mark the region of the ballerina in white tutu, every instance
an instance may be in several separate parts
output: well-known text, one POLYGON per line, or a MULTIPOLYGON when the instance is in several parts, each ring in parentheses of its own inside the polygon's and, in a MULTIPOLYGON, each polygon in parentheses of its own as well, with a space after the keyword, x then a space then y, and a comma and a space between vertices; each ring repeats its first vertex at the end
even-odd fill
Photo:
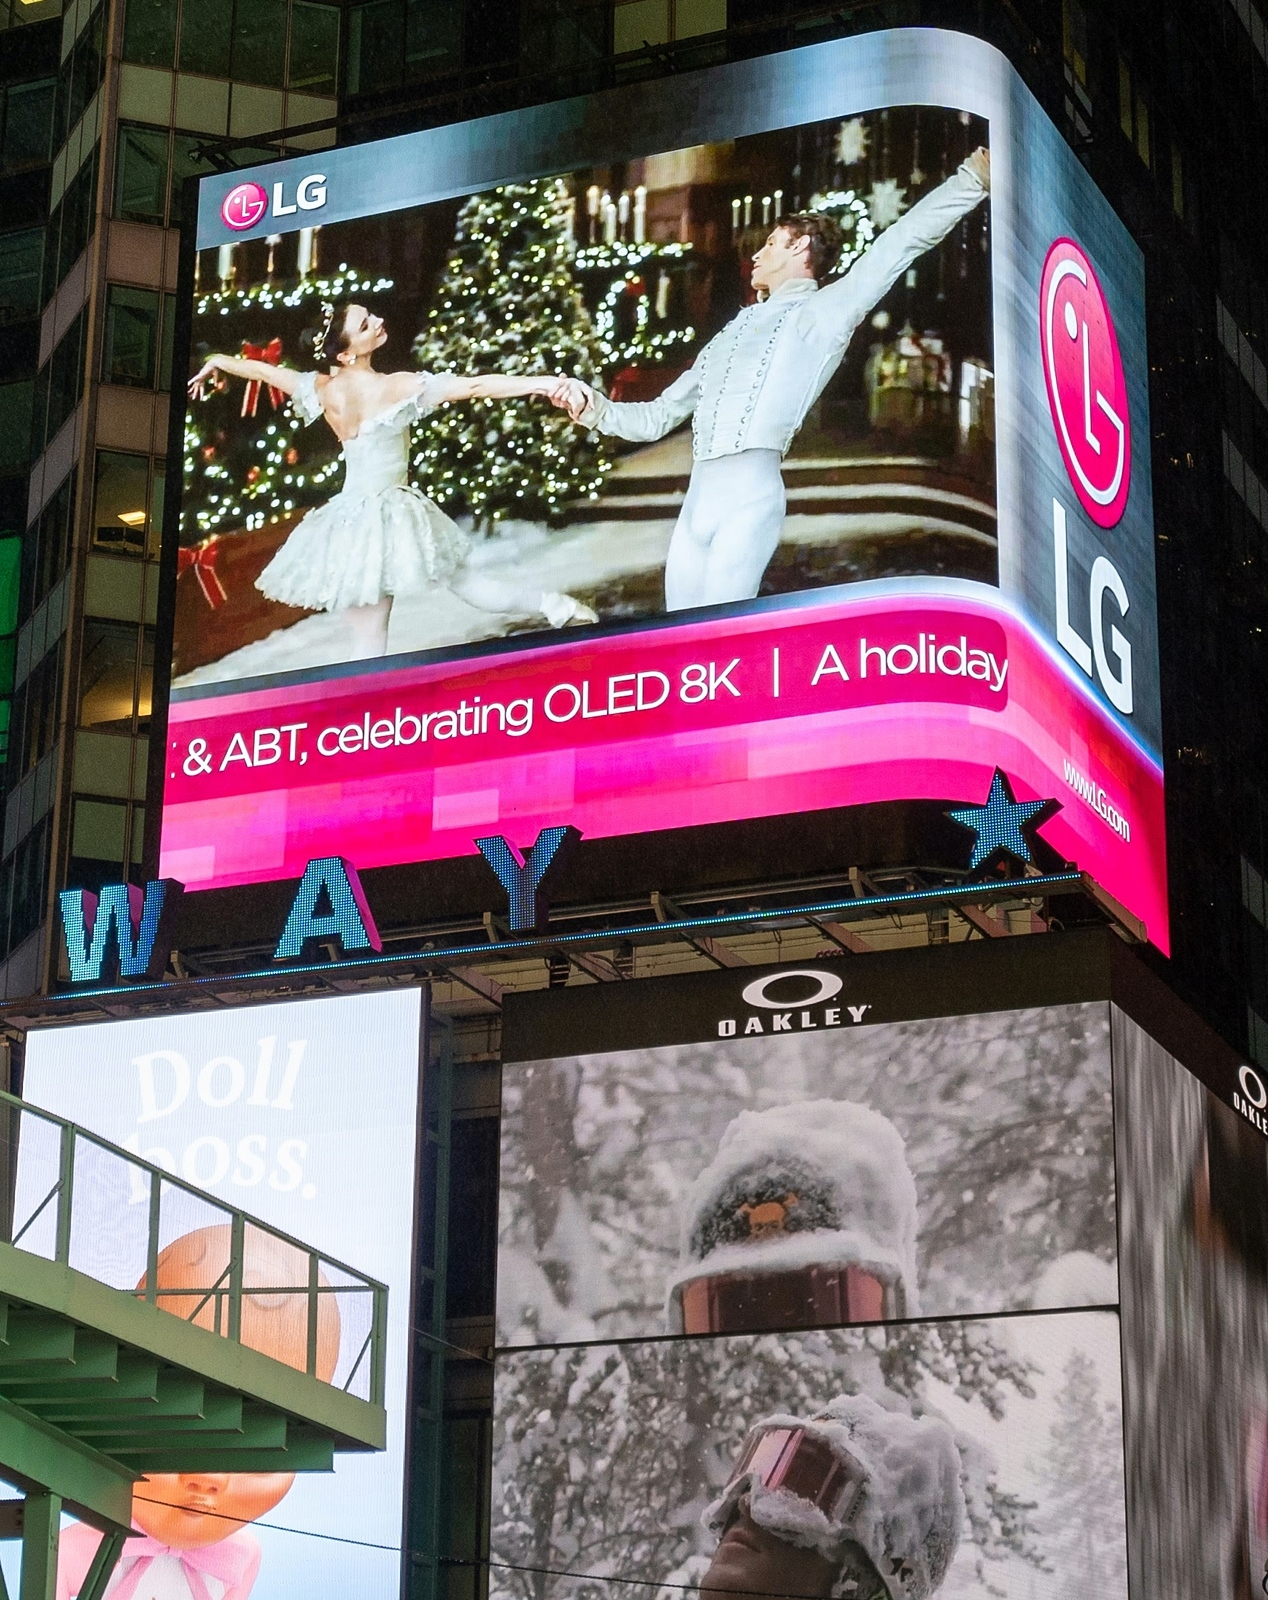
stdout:
POLYGON ((553 627, 598 620, 595 613, 572 596, 557 592, 528 591, 470 568, 470 539, 434 502, 408 481, 409 436, 412 422, 441 405, 470 399, 555 398, 564 380, 550 376, 518 378, 375 371, 371 357, 387 338, 383 320, 359 304, 348 304, 336 334, 334 306, 323 305, 323 324, 310 341, 315 360, 328 361, 332 342, 337 366, 328 375, 219 354, 210 356, 188 384, 191 398, 203 398, 210 376, 217 371, 282 390, 305 425, 323 417, 341 444, 346 476, 340 493, 304 515, 255 583, 269 599, 315 611, 340 612, 353 629, 358 658, 387 654, 388 624, 394 596, 431 585, 443 586, 479 610, 526 617, 541 616, 553 627))

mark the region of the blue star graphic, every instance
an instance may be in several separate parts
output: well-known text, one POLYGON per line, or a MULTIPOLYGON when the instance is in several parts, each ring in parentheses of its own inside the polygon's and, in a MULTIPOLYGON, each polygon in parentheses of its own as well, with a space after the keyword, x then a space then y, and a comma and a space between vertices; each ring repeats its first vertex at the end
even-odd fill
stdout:
POLYGON ((1056 800, 1015 801, 1007 776, 996 767, 985 805, 960 807, 944 813, 953 820, 976 833, 970 860, 970 870, 977 868, 997 851, 1004 849, 1028 864, 1033 859, 1026 831, 1037 827, 1060 807, 1056 800))

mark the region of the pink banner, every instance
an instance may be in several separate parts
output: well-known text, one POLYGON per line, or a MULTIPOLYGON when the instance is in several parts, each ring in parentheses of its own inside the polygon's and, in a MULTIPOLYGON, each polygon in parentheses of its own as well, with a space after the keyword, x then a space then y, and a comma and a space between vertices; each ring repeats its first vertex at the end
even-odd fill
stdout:
POLYGON ((1168 949, 1162 772, 1159 766, 1098 703, 1084 680, 994 593, 908 586, 897 592, 831 600, 597 638, 573 636, 476 660, 383 668, 318 682, 181 700, 171 706, 161 871, 196 890, 299 875, 311 857, 340 853, 364 868, 475 853, 474 837, 496 831, 527 847, 542 827, 569 822, 593 838, 900 799, 982 803, 996 765, 1008 773, 1018 799, 1055 797, 1064 808, 1043 827, 1043 837, 1143 920, 1155 945, 1168 949))

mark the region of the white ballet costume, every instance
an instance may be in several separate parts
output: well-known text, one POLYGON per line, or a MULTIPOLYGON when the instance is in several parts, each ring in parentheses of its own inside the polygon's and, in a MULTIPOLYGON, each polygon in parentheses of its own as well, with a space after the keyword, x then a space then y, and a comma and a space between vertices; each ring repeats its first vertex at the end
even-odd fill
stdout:
MULTIPOLYGON (((437 406, 438 380, 422 374, 418 392, 364 422, 356 435, 341 444, 346 474, 342 490, 303 517, 256 580, 256 587, 268 598, 292 606, 328 612, 375 605, 386 598, 435 584, 447 587, 481 610, 545 616, 552 626, 598 619, 571 596, 527 590, 466 568, 472 544, 468 536, 424 493, 408 481, 411 424, 437 406)), ((291 408, 306 426, 323 416, 314 373, 302 373, 291 397, 291 408)))

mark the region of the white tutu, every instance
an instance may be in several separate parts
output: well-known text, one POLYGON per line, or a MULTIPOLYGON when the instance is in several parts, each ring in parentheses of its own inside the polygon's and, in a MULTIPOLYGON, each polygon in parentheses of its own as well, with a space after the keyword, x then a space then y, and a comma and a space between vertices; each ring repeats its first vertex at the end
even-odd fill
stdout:
MULTIPOLYGON (((385 597, 448 581, 466 562, 471 545, 467 536, 433 501, 408 482, 409 435, 412 422, 431 408, 425 376, 418 394, 370 419, 342 448, 346 468, 344 490, 303 517, 256 581, 256 587, 271 600, 306 609, 332 611, 377 603, 385 597)), ((304 374, 290 403, 306 424, 322 414, 313 373, 304 374)))

